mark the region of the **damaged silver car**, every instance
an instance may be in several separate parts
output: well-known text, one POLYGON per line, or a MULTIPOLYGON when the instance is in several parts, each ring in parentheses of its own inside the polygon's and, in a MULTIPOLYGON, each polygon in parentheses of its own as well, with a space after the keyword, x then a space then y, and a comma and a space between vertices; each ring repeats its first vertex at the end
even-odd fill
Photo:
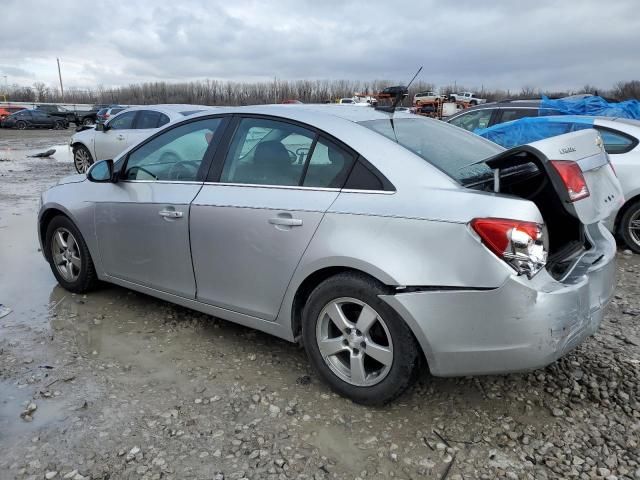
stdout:
POLYGON ((314 370, 336 391, 362 404, 390 402, 404 391, 422 369, 439 376, 501 373, 543 367, 561 356, 596 331, 615 286, 615 241, 601 222, 622 204, 621 189, 597 131, 585 130, 508 150, 445 123, 412 115, 352 107, 293 105, 210 109, 168 125, 114 159, 95 163, 86 174, 68 177, 44 193, 37 226, 44 255, 60 285, 73 292, 86 292, 103 280, 293 341, 302 340, 314 370))

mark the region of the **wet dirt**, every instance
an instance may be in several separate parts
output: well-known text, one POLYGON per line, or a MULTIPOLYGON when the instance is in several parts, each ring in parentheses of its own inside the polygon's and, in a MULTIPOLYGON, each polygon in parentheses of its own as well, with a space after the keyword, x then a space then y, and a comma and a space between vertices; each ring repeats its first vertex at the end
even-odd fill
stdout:
POLYGON ((0 131, 0 301, 14 311, 0 320, 0 479, 42 479, 47 472, 58 472, 56 479, 77 470, 70 478, 114 479, 367 478, 441 478, 453 462, 446 478, 605 478, 598 469, 621 478, 639 478, 638 447, 640 426, 638 405, 640 301, 637 297, 640 267, 639 257, 619 253, 620 285, 599 333, 565 358, 544 370, 514 375, 448 379, 433 378, 425 371, 416 386, 393 404, 380 409, 360 406, 334 394, 312 374, 303 351, 296 345, 115 286, 105 285, 88 295, 73 295, 58 286, 39 249, 35 225, 39 193, 62 177, 75 173, 65 146, 72 131, 0 131), (54 147, 58 151, 51 159, 27 158, 30 154, 54 147), (31 401, 37 406, 29 423, 20 416, 31 401))

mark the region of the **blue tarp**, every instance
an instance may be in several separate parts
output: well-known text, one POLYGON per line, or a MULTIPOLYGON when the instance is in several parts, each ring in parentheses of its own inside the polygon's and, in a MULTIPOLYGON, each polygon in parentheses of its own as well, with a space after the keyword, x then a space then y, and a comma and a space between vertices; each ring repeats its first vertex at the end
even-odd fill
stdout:
POLYGON ((539 115, 550 114, 557 114, 601 116, 635 119, 640 119, 640 101, 636 100, 631 100, 615 103, 608 102, 600 96, 592 96, 580 98, 569 98, 553 99, 543 96, 541 101, 539 115))
POLYGON ((474 133, 502 146, 506 148, 510 148, 555 136, 580 130, 592 128, 594 120, 593 117, 566 115, 561 116, 537 117, 524 118, 517 120, 496 125, 482 129, 476 129, 474 133))

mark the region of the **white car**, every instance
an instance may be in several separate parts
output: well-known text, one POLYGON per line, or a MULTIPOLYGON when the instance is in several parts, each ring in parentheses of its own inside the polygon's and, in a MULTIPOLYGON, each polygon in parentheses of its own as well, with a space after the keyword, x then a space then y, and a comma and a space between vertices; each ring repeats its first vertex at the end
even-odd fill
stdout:
POLYGON ((486 103, 486 99, 479 98, 475 93, 471 92, 463 92, 461 93, 455 93, 449 94, 449 100, 451 101, 468 103, 471 105, 477 105, 486 103))
POLYGON ((73 151, 74 165, 78 173, 85 173, 90 166, 97 161, 114 158, 126 149, 154 133, 161 127, 173 121, 198 112, 211 107, 206 107, 195 105, 155 105, 133 107, 126 109, 111 118, 103 124, 99 124, 92 128, 80 131, 74 134, 69 142, 73 151))
POLYGON ((440 97, 438 93, 433 91, 423 91, 425 92, 420 92, 415 95, 413 101, 414 105, 418 105, 421 103, 426 103, 433 102, 440 97))

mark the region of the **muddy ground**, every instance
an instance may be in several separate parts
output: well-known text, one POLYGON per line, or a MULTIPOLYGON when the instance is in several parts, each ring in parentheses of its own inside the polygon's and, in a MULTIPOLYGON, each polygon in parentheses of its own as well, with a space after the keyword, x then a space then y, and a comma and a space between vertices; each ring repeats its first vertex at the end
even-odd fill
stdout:
POLYGON ((66 142, 73 131, 0 131, 0 302, 13 311, 0 319, 0 479, 84 478, 89 479, 370 479, 617 478, 639 479, 640 402, 640 300, 638 296, 640 257, 619 253, 619 286, 599 333, 565 358, 543 370, 523 374, 453 379, 433 378, 425 371, 416 386, 392 405, 382 408, 362 407, 335 395, 312 375, 303 351, 298 346, 118 287, 108 286, 85 296, 72 295, 59 287, 39 252, 35 226, 39 192, 73 170, 66 142), (25 155, 55 146, 58 150, 52 159, 28 159, 25 155))

